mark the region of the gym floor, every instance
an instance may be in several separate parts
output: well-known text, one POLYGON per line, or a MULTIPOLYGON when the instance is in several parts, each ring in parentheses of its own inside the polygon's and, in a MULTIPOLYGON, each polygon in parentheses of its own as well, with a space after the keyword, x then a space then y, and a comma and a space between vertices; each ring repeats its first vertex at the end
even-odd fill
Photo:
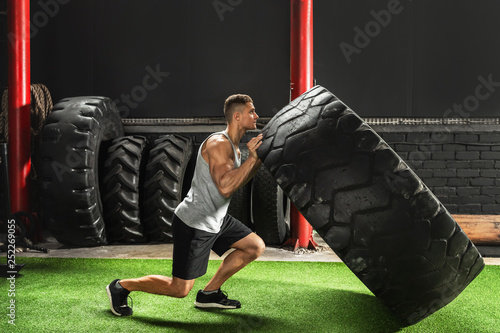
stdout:
MULTIPOLYGON (((41 257, 64 258, 94 258, 137 259, 171 259, 173 247, 172 244, 111 245, 95 247, 72 248, 59 244, 53 237, 47 236, 45 242, 37 245, 48 249, 48 253, 44 253, 32 250, 17 253, 15 257, 41 257)), ((299 249, 295 252, 291 251, 291 248, 282 248, 274 246, 267 246, 263 255, 257 259, 263 261, 301 261, 324 262, 341 262, 340 258, 335 254, 324 240, 315 232, 313 238, 318 244, 318 251, 312 251, 304 249, 299 249)), ((486 265, 500 265, 500 258, 498 254, 500 247, 490 247, 488 252, 495 252, 494 256, 483 255, 486 265)), ((210 259, 215 260, 222 259, 212 252, 210 259)))

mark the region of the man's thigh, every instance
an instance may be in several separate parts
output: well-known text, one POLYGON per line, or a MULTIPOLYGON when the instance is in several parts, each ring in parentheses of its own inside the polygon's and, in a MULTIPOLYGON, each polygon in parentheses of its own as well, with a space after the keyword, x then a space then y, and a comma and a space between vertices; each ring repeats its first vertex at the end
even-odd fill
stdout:
POLYGON ((186 280, 190 280, 195 279, 205 274, 206 272, 211 249, 216 239, 216 234, 206 232, 195 229, 188 226, 175 215, 174 216, 172 228, 174 241, 173 258, 173 269, 172 273, 174 277, 186 280))
MULTIPOLYGON (((254 235, 258 237, 257 235, 253 233, 251 229, 250 229, 241 222, 235 218, 229 215, 227 215, 224 219, 219 235, 212 249, 216 253, 221 257, 225 252, 234 247, 235 244, 241 241, 250 235, 254 235)), ((254 239, 254 237, 250 237, 250 240, 254 239)))
POLYGON ((244 251, 246 250, 259 248, 262 244, 263 246, 263 241, 257 234, 253 233, 251 233, 242 239, 236 242, 231 245, 231 248, 239 249, 244 251))

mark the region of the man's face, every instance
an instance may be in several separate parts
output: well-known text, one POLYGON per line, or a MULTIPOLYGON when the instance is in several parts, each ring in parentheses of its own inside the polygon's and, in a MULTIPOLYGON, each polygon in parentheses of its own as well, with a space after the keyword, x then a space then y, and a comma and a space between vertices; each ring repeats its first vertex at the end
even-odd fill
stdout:
POLYGON ((255 111, 255 107, 254 107, 253 103, 249 102, 242 106, 240 112, 240 122, 241 126, 248 130, 252 130, 257 128, 256 124, 257 120, 259 117, 255 111))

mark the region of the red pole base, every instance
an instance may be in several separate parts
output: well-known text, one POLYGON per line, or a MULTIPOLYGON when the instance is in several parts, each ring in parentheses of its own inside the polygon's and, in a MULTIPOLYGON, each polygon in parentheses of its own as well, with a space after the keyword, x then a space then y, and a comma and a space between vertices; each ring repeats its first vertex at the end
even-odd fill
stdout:
POLYGON ((315 250, 318 248, 318 244, 311 238, 308 243, 307 246, 300 246, 299 243, 299 239, 294 238, 290 238, 284 243, 283 247, 291 246, 294 249, 291 251, 296 251, 299 247, 308 249, 315 250))
POLYGON ((290 238, 285 242, 283 246, 292 246, 294 252, 298 247, 316 250, 318 245, 313 239, 313 234, 312 236, 313 228, 307 221, 295 206, 292 203, 290 209, 291 228, 290 232, 291 234, 290 238))

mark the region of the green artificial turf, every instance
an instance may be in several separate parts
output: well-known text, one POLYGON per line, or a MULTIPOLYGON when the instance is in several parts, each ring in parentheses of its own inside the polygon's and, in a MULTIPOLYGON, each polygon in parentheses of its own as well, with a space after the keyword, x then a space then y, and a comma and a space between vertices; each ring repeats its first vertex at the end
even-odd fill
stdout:
POLYGON ((0 332, 243 332, 368 332, 441 332, 445 333, 460 332, 500 332, 500 266, 487 266, 479 276, 450 304, 422 321, 410 327, 402 327, 389 311, 354 275, 343 263, 291 262, 253 262, 229 280, 223 287, 231 297, 241 301, 243 308, 234 310, 200 310, 193 306, 197 290, 203 287, 219 265, 220 261, 210 261, 207 275, 197 280, 193 290, 187 298, 179 299, 141 293, 132 293, 134 314, 130 317, 116 317, 111 314, 105 287, 113 279, 155 274, 171 275, 171 261, 151 259, 86 259, 24 258, 18 257, 16 262, 27 264, 22 270, 22 275, 15 280, 15 298, 8 296, 9 282, 3 277, 0 286, 2 315, 0 332), (16 309, 15 327, 7 323, 7 307, 10 299, 15 299, 16 309))

